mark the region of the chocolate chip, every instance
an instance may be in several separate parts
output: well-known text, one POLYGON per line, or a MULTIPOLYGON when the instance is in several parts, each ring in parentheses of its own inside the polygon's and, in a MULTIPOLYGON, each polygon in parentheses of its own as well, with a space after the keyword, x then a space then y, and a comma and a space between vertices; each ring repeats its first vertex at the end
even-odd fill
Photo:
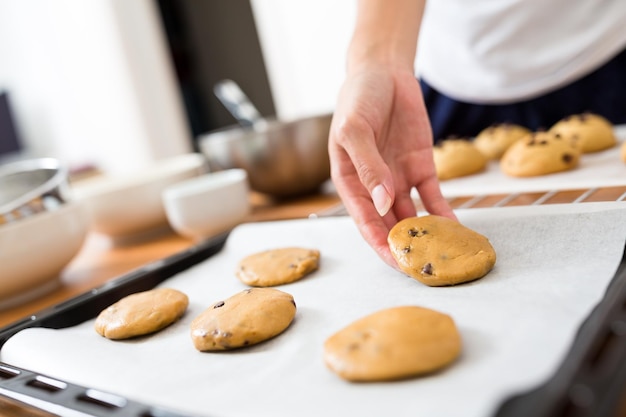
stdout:
POLYGON ((411 228, 413 229, 409 229, 408 234, 412 237, 420 237, 425 235, 428 234, 428 231, 424 229, 415 229, 411 228))
POLYGON ((567 164, 571 163, 573 159, 573 156, 571 154, 565 153, 562 157, 563 162, 567 164))
POLYGON ((421 272, 424 274, 428 275, 432 275, 433 270, 432 265, 431 263, 428 263, 424 265, 421 272))
POLYGON ((411 247, 409 246, 407 246, 403 248, 402 252, 405 254, 409 253, 411 251, 411 247))
POLYGON ((360 338, 362 340, 366 340, 370 339, 371 335, 372 334, 368 331, 363 331, 362 333, 361 331, 360 338))
POLYGON ((213 307, 215 310, 215 308, 219 308, 225 305, 224 301, 220 301, 216 303, 213 307))

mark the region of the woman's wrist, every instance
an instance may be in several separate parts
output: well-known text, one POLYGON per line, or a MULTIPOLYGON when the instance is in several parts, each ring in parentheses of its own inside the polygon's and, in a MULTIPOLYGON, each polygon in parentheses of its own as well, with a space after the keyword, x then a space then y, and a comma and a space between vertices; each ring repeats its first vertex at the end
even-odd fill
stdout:
POLYGON ((355 30, 347 54, 348 61, 347 63, 348 73, 354 72, 364 65, 369 66, 371 65, 412 69, 414 65, 418 34, 424 5, 423 0, 394 0, 393 8, 386 0, 360 0, 355 30))

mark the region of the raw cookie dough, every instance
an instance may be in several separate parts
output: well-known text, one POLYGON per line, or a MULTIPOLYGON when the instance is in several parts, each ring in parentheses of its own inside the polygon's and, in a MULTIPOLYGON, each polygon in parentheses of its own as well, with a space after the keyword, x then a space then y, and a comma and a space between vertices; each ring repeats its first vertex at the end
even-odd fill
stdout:
POLYGON ((466 227, 460 223, 445 217, 434 215, 427 216, 406 218, 397 223, 389 232, 388 241, 391 252, 401 270, 411 277, 429 286, 447 286, 475 280, 484 276, 494 267, 496 260, 496 252, 486 237, 466 227))
POLYGON ((287 247, 268 250, 250 255, 240 261, 239 265, 236 272, 236 276, 244 283, 250 286, 259 287, 266 287, 287 284, 298 280, 319 268, 320 253, 318 250, 293 247, 287 247))
POLYGON ((507 175, 515 177, 524 177, 539 176, 574 169, 578 164, 581 153, 580 148, 575 144, 575 140, 550 131, 548 132, 535 132, 513 144, 505 153, 500 161, 500 169, 507 175))
POLYGON ((271 338, 283 332, 293 321, 296 311, 296 306, 292 295, 273 288, 255 288, 244 290, 223 301, 216 302, 194 319, 191 325, 191 336, 195 348, 200 351, 219 351, 239 348, 256 344, 271 338))
POLYGON ((514 143, 525 136, 529 135, 531 131, 525 127, 516 124, 508 123, 500 123, 488 127, 479 133, 474 140, 474 144, 478 150, 482 152, 489 160, 499 160, 507 149, 514 143))
POLYGON ((414 306, 401 306, 378 311, 354 322, 328 338, 324 345, 324 360, 327 367, 348 381, 382 381, 403 379, 433 372, 450 364, 459 356, 462 348, 461 337, 451 316, 430 309, 414 306))
POLYGON ((559 134, 567 138, 574 138, 582 153, 588 153, 595 152, 611 148, 617 144, 617 141, 614 132, 612 123, 602 116, 593 113, 588 112, 569 116, 563 119, 550 128, 551 132, 559 134))
POLYGON ((625 164, 626 162, 626 141, 621 145, 620 154, 621 159, 625 164))
POLYGON ((439 180, 445 180, 470 175, 484 170, 488 162, 486 157, 469 140, 461 139, 445 139, 433 147, 433 155, 437 176, 439 180))
POLYGON ((100 335, 113 340, 130 338, 157 332, 179 319, 185 312, 188 306, 188 296, 178 290, 167 288, 159 288, 132 294, 121 299, 101 312, 96 319, 94 328, 100 335))

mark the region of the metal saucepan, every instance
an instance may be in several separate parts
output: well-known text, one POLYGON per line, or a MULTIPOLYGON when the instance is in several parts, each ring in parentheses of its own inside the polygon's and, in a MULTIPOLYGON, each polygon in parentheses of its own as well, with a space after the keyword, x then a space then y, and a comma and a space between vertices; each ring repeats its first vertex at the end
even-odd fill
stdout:
POLYGON ((251 188, 256 191, 278 197, 293 197, 316 192, 330 177, 330 165, 327 146, 332 113, 308 117, 290 121, 280 121, 274 118, 263 118, 235 83, 228 79, 216 84, 214 91, 216 95, 239 122, 239 124, 203 134, 198 139, 198 145, 201 151, 207 158, 212 171, 234 168, 241 168, 247 171, 251 188))
POLYGON ((68 168, 58 160, 53 158, 40 158, 13 162, 0 167, 0 225, 13 222, 41 212, 54 211, 67 202, 70 197, 69 174, 68 168))

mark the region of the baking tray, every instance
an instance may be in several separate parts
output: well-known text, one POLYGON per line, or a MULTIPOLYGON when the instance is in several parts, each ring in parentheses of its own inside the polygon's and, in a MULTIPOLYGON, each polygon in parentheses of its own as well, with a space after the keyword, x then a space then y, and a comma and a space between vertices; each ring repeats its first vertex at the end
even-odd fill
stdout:
MULTIPOLYGON (((495 413, 494 417, 543 416, 603 416, 614 415, 626 385, 626 247, 620 264, 602 300, 582 324, 568 353, 555 374, 544 384, 505 401, 495 413)), ((119 393, 107 392, 70 383, 0 361, 0 394, 19 403, 56 415, 69 416, 179 417, 190 416, 138 402, 119 393)), ((224 234, 175 255, 147 265, 93 290, 0 329, 0 348, 13 335, 23 329, 34 327, 61 328, 70 327, 93 318, 104 308, 128 294, 152 288, 178 273, 218 253, 226 242, 228 234, 224 234)))
MULTIPOLYGON (((70 327, 95 317, 107 306, 130 294, 151 289, 176 274, 220 252, 229 233, 224 233, 162 260, 150 263, 90 291, 32 315, 0 329, 0 349, 8 339, 23 329, 37 327, 57 329, 70 327)), ((119 395, 73 384, 43 375, 33 371, 11 365, 0 361, 0 394, 23 404, 63 417, 78 416, 147 417, 182 417, 183 415, 137 402, 119 395)))
POLYGON ((498 161, 489 161, 485 170, 471 175, 440 181, 441 190, 444 196, 448 198, 470 195, 478 196, 487 194, 512 193, 545 192, 552 190, 568 190, 582 188, 592 189, 598 187, 622 186, 626 185, 626 165, 622 160, 620 154, 622 145, 626 140, 626 125, 618 125, 613 129, 617 140, 617 146, 598 152, 583 154, 576 168, 569 170, 546 175, 530 177, 512 177, 503 173, 498 161))

